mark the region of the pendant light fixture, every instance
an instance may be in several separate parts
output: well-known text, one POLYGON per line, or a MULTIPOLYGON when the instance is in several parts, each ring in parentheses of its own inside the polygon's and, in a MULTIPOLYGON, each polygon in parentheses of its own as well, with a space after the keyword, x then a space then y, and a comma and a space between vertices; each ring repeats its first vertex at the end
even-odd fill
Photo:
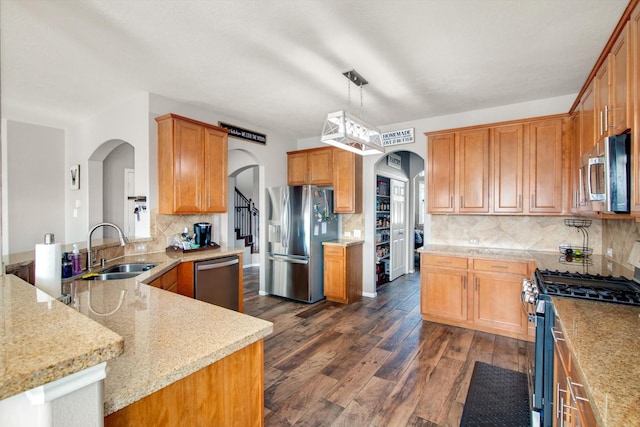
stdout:
POLYGON ((376 128, 362 119, 363 114, 363 86, 369 83, 353 69, 342 74, 348 79, 348 109, 350 109, 350 87, 352 83, 360 87, 360 118, 356 117, 348 111, 342 110, 328 114, 324 124, 321 139, 322 142, 360 155, 379 154, 384 153, 380 131, 376 128))

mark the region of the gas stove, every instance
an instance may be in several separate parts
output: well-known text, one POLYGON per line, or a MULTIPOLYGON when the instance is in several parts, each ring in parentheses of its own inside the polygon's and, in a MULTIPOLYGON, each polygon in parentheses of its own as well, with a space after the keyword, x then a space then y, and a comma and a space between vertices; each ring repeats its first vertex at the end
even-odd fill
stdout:
POLYGON ((535 270, 535 282, 539 294, 577 298, 622 304, 640 306, 640 286, 632 280, 622 277, 606 276, 545 270, 535 270))

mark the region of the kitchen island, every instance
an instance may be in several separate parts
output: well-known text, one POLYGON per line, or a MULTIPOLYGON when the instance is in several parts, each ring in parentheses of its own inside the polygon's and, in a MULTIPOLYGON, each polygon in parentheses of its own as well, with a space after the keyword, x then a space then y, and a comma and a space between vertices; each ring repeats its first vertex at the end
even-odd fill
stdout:
POLYGON ((124 338, 124 352, 107 364, 107 376, 104 382, 104 405, 105 425, 228 425, 228 420, 245 425, 260 425, 263 421, 263 338, 272 332, 273 326, 268 322, 147 285, 181 263, 236 254, 239 250, 222 248, 214 250, 183 254, 154 253, 127 256, 109 263, 134 262, 155 262, 158 266, 131 279, 103 281, 74 280, 63 287, 73 295, 72 308, 83 314, 87 324, 99 324, 124 338))

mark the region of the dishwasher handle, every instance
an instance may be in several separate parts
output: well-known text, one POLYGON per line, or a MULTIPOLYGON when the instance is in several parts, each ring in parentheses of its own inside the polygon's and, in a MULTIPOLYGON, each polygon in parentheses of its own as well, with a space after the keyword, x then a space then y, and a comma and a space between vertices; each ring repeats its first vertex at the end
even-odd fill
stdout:
POLYGON ((236 256, 235 258, 229 261, 224 262, 202 263, 196 263, 196 269, 197 271, 201 271, 215 269, 229 266, 234 265, 239 263, 239 260, 236 256))

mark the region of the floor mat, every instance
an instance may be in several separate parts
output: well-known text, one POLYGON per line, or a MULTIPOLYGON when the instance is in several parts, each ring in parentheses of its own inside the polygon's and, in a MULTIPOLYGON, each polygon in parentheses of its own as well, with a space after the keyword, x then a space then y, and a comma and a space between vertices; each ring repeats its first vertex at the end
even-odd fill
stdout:
POLYGON ((530 417, 528 387, 526 374, 476 361, 459 427, 470 427, 489 426, 494 427, 503 426, 507 427, 530 426, 530 417))

